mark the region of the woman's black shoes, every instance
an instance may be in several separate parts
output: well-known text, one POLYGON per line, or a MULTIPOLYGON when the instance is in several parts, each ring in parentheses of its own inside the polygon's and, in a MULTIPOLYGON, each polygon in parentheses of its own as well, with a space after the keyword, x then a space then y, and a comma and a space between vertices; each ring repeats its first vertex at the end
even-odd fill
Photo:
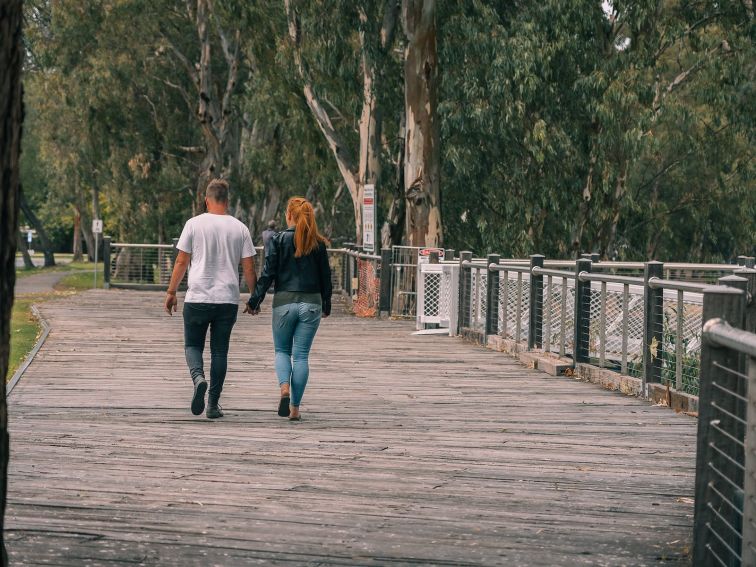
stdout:
POLYGON ((278 415, 281 417, 288 417, 290 414, 290 395, 285 395, 280 398, 278 410, 278 415))

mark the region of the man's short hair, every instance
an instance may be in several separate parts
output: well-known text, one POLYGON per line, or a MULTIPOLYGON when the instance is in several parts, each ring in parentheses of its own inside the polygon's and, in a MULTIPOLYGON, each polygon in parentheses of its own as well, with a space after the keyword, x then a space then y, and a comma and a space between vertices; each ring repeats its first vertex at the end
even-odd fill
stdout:
POLYGON ((206 188, 205 197, 219 203, 228 203, 228 199, 229 185, 227 181, 223 179, 213 179, 206 188))
POLYGON ((277 226, 277 224, 276 220, 270 220, 268 223, 267 228, 273 230, 275 230, 277 226))

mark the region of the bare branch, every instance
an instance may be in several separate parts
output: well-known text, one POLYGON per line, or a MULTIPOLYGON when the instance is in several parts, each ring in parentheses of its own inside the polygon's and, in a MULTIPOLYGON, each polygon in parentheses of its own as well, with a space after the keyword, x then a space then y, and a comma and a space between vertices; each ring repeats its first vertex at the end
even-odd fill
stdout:
POLYGON ((293 45, 294 58, 297 71, 303 83, 303 93, 307 104, 310 109, 336 160, 338 167, 354 201, 356 202, 358 188, 357 184, 354 161, 345 142, 333 126, 330 117, 317 96, 315 94, 310 81, 305 72, 301 52, 301 31, 299 19, 291 5, 291 0, 283 0, 287 16, 289 37, 293 45))

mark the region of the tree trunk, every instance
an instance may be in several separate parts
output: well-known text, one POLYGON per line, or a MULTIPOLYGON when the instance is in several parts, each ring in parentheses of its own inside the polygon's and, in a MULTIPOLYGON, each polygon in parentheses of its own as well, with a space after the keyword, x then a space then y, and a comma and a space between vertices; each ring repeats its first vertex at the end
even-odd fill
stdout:
POLYGON ((54 255, 51 243, 42 223, 31 208, 21 188, 19 191, 19 200, 20 208, 31 225, 35 228, 44 256, 44 267, 50 267, 55 265, 54 255))
POLYGON ((436 0, 404 0, 402 10, 403 22, 407 43, 405 54, 405 99, 406 127, 405 160, 406 236, 409 246, 441 246, 443 242, 441 215, 439 126, 437 113, 438 95, 438 64, 436 40, 436 0))
MULTIPOLYGON (((19 160, 21 141, 21 127, 23 119, 21 72, 24 53, 22 45, 22 0, 4 0, 0 5, 0 67, 2 79, 0 83, 0 376, 5 384, 9 366, 10 334, 10 319, 14 296, 15 274, 15 256, 18 230, 19 160)), ((3 386, 0 390, 0 563, 3 567, 9 565, 4 536, 4 517, 6 505, 9 444, 6 390, 3 386)))
POLYGON ((72 261, 76 262, 81 262, 83 259, 82 240, 81 231, 81 211, 79 207, 75 205, 74 210, 74 223, 72 249, 73 255, 72 261))
POLYGON ((22 254, 24 265, 26 269, 33 269, 35 266, 31 257, 28 250, 27 244, 25 239, 20 232, 17 231, 17 243, 18 249, 22 254))
POLYGON ((89 215, 82 214, 82 221, 80 229, 83 239, 86 244, 87 260, 93 262, 94 260, 94 236, 92 230, 92 220, 87 216, 89 215))
POLYGON ((402 128, 401 137, 402 143, 397 153, 395 164, 395 174, 393 184, 393 194, 387 217, 381 231, 381 235, 382 247, 390 247, 393 245, 400 245, 403 239, 405 220, 404 177, 404 132, 402 128))

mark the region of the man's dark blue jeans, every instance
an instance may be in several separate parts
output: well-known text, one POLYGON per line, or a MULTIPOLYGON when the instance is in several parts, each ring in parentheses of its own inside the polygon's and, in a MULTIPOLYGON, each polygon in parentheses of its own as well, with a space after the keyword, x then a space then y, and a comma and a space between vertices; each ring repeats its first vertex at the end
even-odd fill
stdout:
POLYGON ((221 394, 227 369, 227 358, 231 332, 237 318, 238 310, 238 304, 184 303, 183 312, 185 347, 185 355, 192 379, 196 383, 199 379, 204 378, 203 359, 203 352, 208 327, 210 331, 211 363, 210 368, 210 385, 208 399, 210 404, 217 403, 221 394))

